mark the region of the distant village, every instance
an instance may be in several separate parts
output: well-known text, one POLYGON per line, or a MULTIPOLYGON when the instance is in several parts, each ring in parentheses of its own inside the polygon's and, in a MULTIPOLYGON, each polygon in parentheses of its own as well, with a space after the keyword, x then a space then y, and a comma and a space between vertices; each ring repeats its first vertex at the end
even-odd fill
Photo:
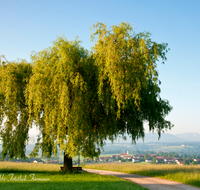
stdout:
MULTIPOLYGON (((129 155, 129 151, 126 152, 128 153, 122 153, 118 155, 114 155, 110 156, 95 158, 91 159, 89 158, 85 158, 81 160, 80 164, 95 163, 97 163, 122 162, 142 163, 141 162, 156 164, 168 164, 187 165, 200 165, 200 159, 198 158, 188 159, 190 158, 179 158, 162 156, 154 154, 143 154, 133 155, 129 155)), ((20 162, 26 162, 38 164, 40 163, 57 164, 63 164, 63 161, 59 161, 55 158, 49 158, 51 159, 45 161, 41 158, 29 158, 27 156, 25 160, 21 159, 11 159, 7 158, 3 160, 5 161, 20 162)), ((78 163, 78 161, 74 159, 73 160, 73 165, 79 164, 78 163)))
POLYGON ((117 162, 115 161, 122 162, 129 162, 138 163, 142 162, 151 163, 156 163, 160 164, 165 163, 170 164, 187 165, 189 164, 200 165, 200 159, 195 158, 193 159, 187 159, 170 157, 158 156, 155 154, 148 154, 132 155, 134 156, 129 155, 129 151, 126 152, 128 153, 122 153, 119 155, 114 155, 107 157, 94 158, 93 161, 89 159, 85 160, 88 162, 117 162))

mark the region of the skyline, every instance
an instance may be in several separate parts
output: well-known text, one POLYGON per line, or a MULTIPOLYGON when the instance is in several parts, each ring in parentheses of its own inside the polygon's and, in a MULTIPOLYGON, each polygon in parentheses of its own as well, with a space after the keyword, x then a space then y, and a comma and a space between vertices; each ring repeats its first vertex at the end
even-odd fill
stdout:
POLYGON ((148 1, 115 1, 111 0, 108 2, 104 0, 100 2, 86 1, 77 1, 73 2, 67 1, 28 1, 22 0, 16 1, 12 0, 8 1, 0 1, 2 9, 0 13, 0 21, 1 25, 0 36, 0 55, 4 54, 8 61, 18 60, 16 58, 25 59, 30 63, 30 57, 31 51, 40 51, 52 45, 51 42, 55 40, 57 36, 63 35, 69 40, 74 40, 77 35, 82 42, 82 46, 86 49, 90 50, 93 45, 90 41, 90 27, 96 22, 103 22, 109 27, 113 25, 117 25, 123 22, 127 22, 132 23, 136 33, 147 31, 151 33, 152 40, 159 43, 167 43, 170 50, 167 55, 167 60, 164 65, 158 62, 159 79, 162 81, 161 88, 161 98, 169 100, 170 104, 173 108, 171 113, 166 117, 175 125, 173 129, 166 132, 172 134, 186 133, 188 132, 195 133, 200 133, 200 122, 198 118, 200 111, 200 102, 199 98, 200 92, 199 86, 200 76, 198 72, 200 69, 198 51, 199 49, 200 39, 198 35, 200 31, 200 13, 198 9, 200 2, 196 0, 190 1, 160 1, 156 0, 148 1))

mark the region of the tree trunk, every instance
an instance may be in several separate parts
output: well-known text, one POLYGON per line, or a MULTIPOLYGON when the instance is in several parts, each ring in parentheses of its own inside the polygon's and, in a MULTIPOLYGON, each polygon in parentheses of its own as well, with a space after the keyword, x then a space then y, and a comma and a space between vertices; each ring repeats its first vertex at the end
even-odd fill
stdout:
POLYGON ((64 152, 64 164, 63 171, 68 171, 72 172, 73 168, 72 167, 72 157, 69 157, 67 153, 66 155, 64 152))

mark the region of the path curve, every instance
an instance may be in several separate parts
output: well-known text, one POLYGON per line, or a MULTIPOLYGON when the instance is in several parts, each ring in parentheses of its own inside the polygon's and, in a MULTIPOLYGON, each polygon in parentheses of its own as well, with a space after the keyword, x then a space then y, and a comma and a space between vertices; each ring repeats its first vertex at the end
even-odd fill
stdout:
POLYGON ((102 170, 90 169, 84 169, 85 171, 96 174, 105 175, 110 175, 118 177, 138 184, 149 189, 150 190, 200 190, 200 188, 192 186, 177 182, 163 179, 158 178, 132 174, 123 173, 119 172, 102 170))

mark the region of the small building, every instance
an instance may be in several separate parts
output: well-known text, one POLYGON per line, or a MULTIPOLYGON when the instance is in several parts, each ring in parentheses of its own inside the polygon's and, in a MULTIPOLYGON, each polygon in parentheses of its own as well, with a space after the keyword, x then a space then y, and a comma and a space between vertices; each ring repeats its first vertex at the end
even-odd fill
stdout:
POLYGON ((136 158, 132 158, 132 162, 136 163, 140 162, 140 159, 136 158))
POLYGON ((127 153, 121 153, 120 156, 122 159, 124 156, 128 156, 128 154, 127 153))
POLYGON ((94 162, 98 162, 98 159, 96 158, 93 159, 94 162))
POLYGON ((112 157, 104 157, 105 159, 105 161, 112 162, 114 161, 114 158, 112 157))
POLYGON ((176 157, 175 162, 178 163, 179 162, 183 162, 183 159, 177 158, 176 157))
POLYGON ((171 157, 164 157, 164 162, 170 163, 175 161, 175 158, 171 157))
POLYGON ((159 159, 163 159, 164 161, 164 157, 162 156, 158 156, 155 158, 159 159))
POLYGON ((164 163, 164 158, 156 158, 156 163, 164 163))
POLYGON ((122 153, 121 152, 120 157, 128 156, 127 153, 122 153))
POLYGON ((176 163, 179 165, 183 165, 183 161, 177 161, 176 163))
POLYGON ((104 157, 100 157, 99 160, 100 162, 104 162, 105 160, 105 158, 104 157))
POLYGON ((145 162, 147 163, 151 163, 153 161, 150 159, 146 159, 145 162))
POLYGON ((130 160, 132 159, 132 156, 125 156, 122 158, 130 160))
POLYGON ((127 156, 129 155, 129 151, 127 149, 127 153, 122 153, 121 152, 120 157, 124 158, 122 157, 127 156))
POLYGON ((116 160, 118 157, 118 155, 112 155, 112 157, 116 160))

